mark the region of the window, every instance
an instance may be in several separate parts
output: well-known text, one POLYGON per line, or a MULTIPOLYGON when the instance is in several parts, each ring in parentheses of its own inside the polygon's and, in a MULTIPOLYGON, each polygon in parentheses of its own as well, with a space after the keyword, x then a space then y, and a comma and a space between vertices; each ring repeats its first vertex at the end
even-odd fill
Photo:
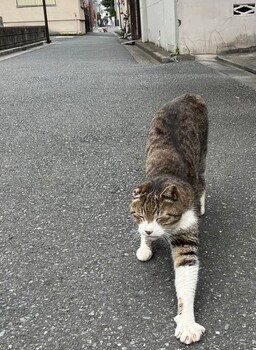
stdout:
MULTIPOLYGON (((33 7, 42 6, 42 0, 16 0, 17 7, 33 7)), ((47 6, 56 6, 56 0, 45 0, 47 6)))
POLYGON ((248 4, 233 4, 233 15, 237 16, 240 15, 246 15, 255 14, 255 3, 252 3, 248 4))

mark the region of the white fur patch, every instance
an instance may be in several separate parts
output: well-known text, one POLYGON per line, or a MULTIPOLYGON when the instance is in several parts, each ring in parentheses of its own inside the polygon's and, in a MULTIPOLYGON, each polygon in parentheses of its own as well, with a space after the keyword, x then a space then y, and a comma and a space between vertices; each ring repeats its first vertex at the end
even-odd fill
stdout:
POLYGON ((200 199, 200 203, 201 207, 200 212, 201 215, 204 215, 205 211, 205 191, 204 191, 200 199))
POLYGON ((149 238, 150 240, 154 240, 158 238, 163 235, 164 232, 161 226, 155 220, 152 222, 148 222, 145 220, 143 220, 139 225, 138 230, 140 234, 145 236, 149 238), (148 235, 146 232, 152 232, 152 233, 148 235))
POLYGON ((143 246, 141 246, 137 251, 136 253, 137 259, 141 261, 145 261, 149 260, 152 256, 153 255, 152 251, 149 247, 143 246))
POLYGON ((192 226, 198 223, 198 219, 195 213, 191 208, 190 210, 188 210, 184 213, 182 215, 180 220, 177 225, 177 230, 184 230, 188 229, 192 226))
POLYGON ((199 341, 201 336, 205 331, 204 327, 200 325, 195 322, 194 313, 194 301, 195 293, 198 277, 198 265, 193 266, 182 266, 175 268, 175 283, 177 298, 182 300, 183 310, 182 308, 182 313, 175 317, 175 322, 177 323, 177 327, 175 332, 175 336, 183 343, 188 344, 199 341))
POLYGON ((194 299, 196 287, 198 279, 198 272, 199 268, 197 264, 193 266, 182 266, 175 268, 175 285, 178 298, 182 298, 186 314, 187 320, 189 322, 194 322, 194 299))
POLYGON ((184 319, 181 315, 177 315, 174 319, 177 325, 175 332, 175 334, 176 338, 180 339, 180 341, 188 345, 194 342, 200 341, 201 335, 205 332, 205 328, 199 324, 195 322, 190 323, 186 323, 184 319))
POLYGON ((150 259, 151 258, 153 254, 152 250, 151 243, 144 235, 141 235, 141 241, 140 248, 137 250, 136 255, 138 259, 138 260, 142 261, 146 261, 150 259))

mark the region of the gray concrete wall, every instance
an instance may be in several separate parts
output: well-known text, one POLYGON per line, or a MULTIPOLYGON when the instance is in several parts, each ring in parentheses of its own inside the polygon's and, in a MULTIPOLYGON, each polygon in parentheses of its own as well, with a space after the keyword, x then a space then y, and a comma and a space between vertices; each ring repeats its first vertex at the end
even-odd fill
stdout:
POLYGON ((3 50, 25 45, 42 41, 46 40, 45 27, 43 26, 27 26, 25 27, 0 27, 0 50, 3 50))
POLYGON ((222 52, 238 49, 244 49, 256 46, 256 13, 252 13, 254 8, 253 4, 246 3, 245 1, 241 1, 236 5, 235 0, 193 0, 193 7, 190 0, 179 0, 177 3, 177 18, 180 22, 179 31, 179 45, 180 53, 187 54, 219 54, 222 52), (252 10, 238 15, 236 13, 235 6, 245 3, 245 8, 250 7, 252 10))

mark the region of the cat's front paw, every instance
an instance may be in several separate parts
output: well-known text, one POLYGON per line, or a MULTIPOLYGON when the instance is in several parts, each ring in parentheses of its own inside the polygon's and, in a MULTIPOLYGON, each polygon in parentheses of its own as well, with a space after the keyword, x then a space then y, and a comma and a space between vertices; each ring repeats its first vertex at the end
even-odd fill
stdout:
POLYGON ((199 324, 194 322, 188 323, 187 323, 182 319, 182 315, 177 315, 174 320, 176 321, 177 325, 175 332, 175 336, 182 342, 188 345, 189 344, 196 342, 200 340, 201 336, 205 331, 205 328, 199 324))
POLYGON ((136 255, 138 259, 138 260, 142 261, 146 261, 150 259, 151 258, 153 254, 151 249, 147 247, 141 247, 137 250, 136 255))

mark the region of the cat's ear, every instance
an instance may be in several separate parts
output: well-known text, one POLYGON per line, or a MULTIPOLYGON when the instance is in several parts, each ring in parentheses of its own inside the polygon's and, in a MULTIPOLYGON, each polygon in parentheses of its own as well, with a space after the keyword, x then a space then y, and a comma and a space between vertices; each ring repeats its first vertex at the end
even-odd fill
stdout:
POLYGON ((132 194, 133 199, 137 199, 142 197, 142 196, 146 195, 146 193, 147 183, 144 183, 135 188, 132 194))
POLYGON ((179 192, 178 191, 177 186, 173 185, 169 185, 163 190, 160 196, 162 198, 168 201, 168 200, 173 202, 178 200, 179 196, 179 192))

